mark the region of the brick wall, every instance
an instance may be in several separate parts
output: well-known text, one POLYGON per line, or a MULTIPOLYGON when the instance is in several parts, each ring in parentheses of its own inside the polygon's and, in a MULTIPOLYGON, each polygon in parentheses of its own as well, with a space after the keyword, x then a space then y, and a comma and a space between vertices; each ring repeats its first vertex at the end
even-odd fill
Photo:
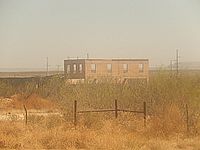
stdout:
POLYGON ((137 79, 139 78, 148 80, 149 76, 149 61, 146 59, 78 59, 76 60, 65 60, 64 66, 65 68, 65 75, 70 79, 95 79, 103 77, 122 78, 120 79, 132 78, 137 79), (69 67, 70 65, 70 72, 67 72, 67 67, 69 67), (80 73, 80 64, 82 64, 82 70, 80 73), (74 72, 74 68, 76 68, 75 70, 74 72))

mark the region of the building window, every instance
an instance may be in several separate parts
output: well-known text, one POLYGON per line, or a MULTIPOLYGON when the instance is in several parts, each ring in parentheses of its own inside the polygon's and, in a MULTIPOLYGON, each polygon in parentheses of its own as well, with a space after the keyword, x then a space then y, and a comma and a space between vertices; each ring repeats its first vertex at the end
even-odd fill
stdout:
POLYGON ((107 69, 108 73, 111 73, 112 71, 112 64, 107 64, 107 69))
POLYGON ((71 70, 70 68, 72 67, 69 65, 67 65, 67 74, 69 74, 71 70))
POLYGON ((91 71, 92 73, 96 73, 96 64, 91 64, 91 71))
POLYGON ((142 64, 139 64, 139 72, 144 72, 144 64, 140 63, 142 64))
POLYGON ((126 73, 128 72, 128 64, 123 64, 123 72, 126 73))
POLYGON ((77 65, 75 63, 73 66, 73 73, 76 73, 77 71, 77 65))
POLYGON ((83 71, 83 65, 81 64, 79 64, 79 72, 82 73, 83 71))

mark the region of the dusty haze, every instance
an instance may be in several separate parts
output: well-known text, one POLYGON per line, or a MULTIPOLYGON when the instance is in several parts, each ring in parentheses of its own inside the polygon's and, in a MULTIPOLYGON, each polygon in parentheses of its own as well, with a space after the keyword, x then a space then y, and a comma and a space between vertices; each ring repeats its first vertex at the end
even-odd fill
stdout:
POLYGON ((88 52, 90 57, 105 58, 121 57, 128 58, 149 58, 152 66, 155 65, 169 64, 169 59, 175 59, 175 50, 179 47, 181 56, 181 61, 199 61, 200 57, 200 4, 199 0, 151 0, 153 1, 145 0, 82 0, 73 1, 65 0, 17 0, 0 0, 0 68, 44 68, 47 55, 51 66, 56 68, 56 65, 63 65, 63 59, 70 57, 85 57, 88 52))

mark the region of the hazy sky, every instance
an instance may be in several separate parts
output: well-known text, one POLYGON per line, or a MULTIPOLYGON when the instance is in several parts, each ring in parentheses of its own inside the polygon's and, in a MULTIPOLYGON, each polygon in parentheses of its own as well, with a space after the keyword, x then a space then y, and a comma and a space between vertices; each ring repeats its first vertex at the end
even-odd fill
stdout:
POLYGON ((63 60, 69 57, 85 57, 88 52, 90 57, 101 58, 149 58, 152 65, 168 64, 170 59, 175 59, 175 49, 180 48, 181 58, 182 61, 200 61, 200 0, 0 0, 0 68, 41 68, 45 67, 45 60, 48 55, 51 67, 55 67, 63 64, 63 60))

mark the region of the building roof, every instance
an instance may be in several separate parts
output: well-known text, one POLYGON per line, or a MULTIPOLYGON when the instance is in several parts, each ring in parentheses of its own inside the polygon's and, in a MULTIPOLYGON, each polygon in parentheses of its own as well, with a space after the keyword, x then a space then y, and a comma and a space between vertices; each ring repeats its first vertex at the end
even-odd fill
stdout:
POLYGON ((117 59, 119 58, 112 59, 98 58, 91 58, 87 59, 69 59, 64 61, 68 61, 72 60, 70 61, 81 60, 94 61, 150 61, 147 59, 131 59, 129 58, 125 59, 127 58, 117 59))

